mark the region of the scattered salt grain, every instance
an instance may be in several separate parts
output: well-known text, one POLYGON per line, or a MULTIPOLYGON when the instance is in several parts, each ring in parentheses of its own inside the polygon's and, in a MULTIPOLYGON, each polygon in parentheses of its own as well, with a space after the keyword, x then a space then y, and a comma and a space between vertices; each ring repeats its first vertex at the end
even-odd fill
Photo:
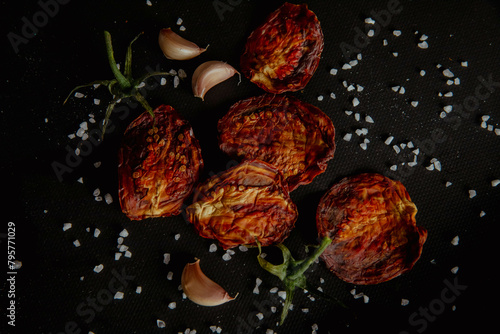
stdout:
POLYGON ((371 116, 367 115, 366 117, 365 115, 365 121, 368 123, 374 123, 374 121, 371 116))
POLYGON ((63 231, 66 231, 72 227, 72 224, 70 223, 65 223, 63 226, 63 231))
POLYGON ((185 31, 186 30, 185 26, 180 26, 179 29, 181 31, 185 31))
POLYGON ((262 320, 264 317, 263 313, 257 313, 256 316, 259 320, 262 320))
POLYGON ((336 94, 332 92, 331 94, 330 92, 330 96, 332 99, 336 99, 336 94))
POLYGON ((388 44, 388 42, 385 38, 383 41, 383 46, 387 46, 388 44))
POLYGON ((375 33, 373 29, 371 29, 367 32, 367 36, 369 37, 373 37, 375 33))
POLYGON ((127 250, 124 255, 125 257, 130 258, 131 258, 132 254, 129 250, 127 250))
POLYGON ((352 68, 352 66, 350 64, 346 63, 342 66, 343 71, 344 70, 348 70, 352 68))
POLYGON ((282 298, 284 301, 286 298, 286 291, 278 291, 278 296, 282 298))
POLYGON ((182 25, 183 21, 182 18, 179 17, 177 20, 176 24, 178 25, 182 25))
POLYGON ((349 66, 350 64, 352 68, 353 67, 357 65, 358 64, 358 60, 356 59, 352 60, 349 62, 349 66))
POLYGON ((95 266, 93 270, 94 272, 99 273, 102 271, 104 267, 103 264, 102 264, 95 266))
POLYGON ((367 24, 375 24, 375 19, 374 21, 371 17, 367 17, 369 18, 366 18, 364 22, 367 24))
POLYGON ((176 302, 172 302, 168 304, 168 308, 171 309, 175 309, 176 307, 176 302))
POLYGON ((178 76, 176 76, 178 75, 174 76, 173 83, 174 88, 177 88, 180 82, 180 80, 178 76))
POLYGON ((166 326, 166 324, 163 320, 157 319, 157 327, 160 328, 165 328, 166 326))
POLYGON ((129 232, 125 229, 124 229, 119 233, 119 237, 120 236, 124 238, 128 236, 129 236, 129 232))
POLYGON ((446 69, 442 72, 445 77, 450 78, 454 77, 454 76, 453 72, 448 69, 446 69))
POLYGON ((350 84, 352 85, 350 85, 347 87, 347 91, 350 91, 348 92, 353 91, 355 90, 355 89, 354 85, 350 84))
POLYGON ((452 97, 453 96, 453 92, 450 91, 450 92, 445 93, 444 96, 447 97, 452 97))
POLYGON ((485 211, 481 211, 479 215, 480 217, 484 217, 486 215, 485 211))
POLYGON ((385 141, 384 143, 387 145, 390 145, 394 138, 393 136, 389 136, 385 141))
POLYGON ((338 71, 337 69, 333 68, 331 69, 330 70, 330 74, 332 75, 336 75, 338 71))
POLYGON ((104 197, 104 199, 106 203, 106 204, 110 204, 113 203, 113 199, 111 194, 110 193, 106 193, 104 197))
POLYGON ((394 30, 393 33, 394 36, 399 37, 401 35, 401 31, 399 30, 394 30))
POLYGON ((425 41, 420 42, 422 43, 418 43, 418 47, 422 49, 427 49, 428 47, 428 43, 425 41))
POLYGON ((173 278, 173 273, 174 272, 170 271, 167 273, 167 280, 172 280, 173 278))
POLYGON ((354 107, 358 106, 360 102, 358 98, 355 97, 354 99, 353 97, 352 104, 354 107))
POLYGON ((115 252, 115 261, 117 261, 121 258, 122 254, 123 253, 117 252, 115 252))
POLYGON ((179 240, 181 236, 180 234, 175 234, 174 238, 175 240, 179 240))
POLYGON ((392 54, 394 57, 398 57, 399 53, 398 55, 398 52, 392 52, 392 54))
POLYGON ((467 61, 463 61, 462 63, 461 61, 461 66, 464 67, 468 67, 468 62, 467 61))
POLYGON ((394 86, 390 88, 395 92, 399 92, 398 91, 400 88, 400 86, 394 86))
POLYGON ((393 165, 389 168, 393 171, 396 171, 397 169, 397 165, 393 165))
POLYGON ((98 238, 101 232, 98 228, 95 228, 93 236, 96 238, 98 238))
POLYGON ((119 291, 117 291, 114 296, 114 299, 123 299, 124 295, 124 293, 119 291))
POLYGON ((364 90, 364 87, 358 84, 355 86, 357 87, 357 91, 360 92, 364 90))
POLYGON ((401 150, 399 146, 395 145, 393 145, 393 149, 395 150, 396 154, 399 154, 401 150))
POLYGON ((77 98, 83 98, 84 96, 85 95, 79 92, 77 92, 73 95, 77 98))
POLYGON ((500 179, 496 179, 491 181, 491 186, 494 187, 498 186, 500 183, 500 179))
POLYGON ((407 299, 403 299, 405 298, 401 299, 401 306, 405 306, 409 304, 409 300, 407 299))
POLYGON ((402 86, 399 90, 399 94, 404 94, 405 92, 405 88, 403 87, 402 86))
POLYGON ((274 288, 271 288, 269 292, 274 294, 275 293, 279 292, 278 291, 278 288, 276 287, 272 287, 274 288))
POLYGON ((355 113, 354 116, 356 121, 360 121, 360 114, 359 113, 355 113))
POLYGON ((350 141, 352 137, 352 133, 348 133, 344 135, 343 140, 346 141, 350 141))
POLYGON ((478 193, 474 190, 470 190, 468 191, 469 195, 469 198, 474 198, 477 194, 478 193))
POLYGON ((183 69, 179 69, 178 71, 178 75, 180 79, 184 79, 187 78, 187 74, 186 73, 183 69))
POLYGON ((460 267, 457 266, 453 267, 450 271, 454 274, 456 274, 458 272, 459 268, 460 267))
POLYGON ((363 300, 365 304, 369 302, 369 297, 367 295, 363 295, 363 300))
POLYGON ((136 292, 137 294, 141 294, 142 290, 142 287, 141 286, 137 286, 136 288, 136 292))
POLYGON ((460 85, 460 79, 459 78, 455 78, 454 80, 454 84, 456 85, 460 85))
POLYGON ((222 257, 223 260, 225 261, 229 261, 231 259, 231 255, 229 253, 225 253, 222 257))
POLYGON ((76 247, 80 247, 81 245, 79 241, 80 240, 77 240, 73 241, 74 246, 76 247))
POLYGON ((163 263, 167 265, 168 265, 171 259, 171 257, 170 253, 164 253, 164 254, 163 258, 164 256, 163 263))
POLYGON ((367 144, 364 142, 359 144, 360 146, 363 150, 367 150, 367 144))
POLYGON ((414 107, 417 107, 419 102, 417 101, 411 101, 411 105, 414 107))
POLYGON ((241 252, 246 252, 248 251, 248 247, 245 246, 245 245, 241 245, 238 247, 241 252))
POLYGON ((443 109, 446 113, 450 113, 452 111, 453 107, 452 105, 447 105, 443 107, 443 109))
POLYGON ((216 244, 212 243, 209 247, 209 252, 216 252, 217 248, 216 244))
POLYGON ((323 101, 324 98, 323 95, 319 95, 317 98, 318 101, 323 101))
POLYGON ((147 0, 146 3, 148 6, 152 6, 152 2, 149 0, 147 0))
POLYGON ((420 76, 423 76, 421 77, 425 76, 426 72, 425 70, 421 70, 420 72, 420 76))
POLYGON ((457 246, 459 243, 459 237, 458 235, 454 237, 451 242, 452 245, 457 246))

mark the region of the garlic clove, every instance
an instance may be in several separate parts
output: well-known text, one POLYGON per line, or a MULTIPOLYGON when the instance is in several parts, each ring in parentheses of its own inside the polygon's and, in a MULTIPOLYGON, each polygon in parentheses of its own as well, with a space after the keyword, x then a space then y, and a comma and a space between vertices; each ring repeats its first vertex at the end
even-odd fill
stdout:
POLYGON ((182 274, 181 281, 182 288, 187 297, 196 304, 204 306, 216 306, 235 299, 237 297, 230 297, 228 293, 219 285, 207 277, 202 271, 199 264, 200 260, 198 258, 196 262, 186 264, 182 274))
POLYGON ((192 87, 195 97, 200 97, 203 101, 205 95, 211 88, 220 83, 228 79, 238 72, 238 76, 241 74, 230 65, 221 61, 207 61, 197 67, 193 74, 192 81, 192 87))
POLYGON ((191 59, 197 56, 206 51, 206 49, 200 47, 194 43, 185 39, 177 34, 170 28, 162 29, 160 31, 158 40, 160 48, 167 59, 176 60, 186 60, 191 59))

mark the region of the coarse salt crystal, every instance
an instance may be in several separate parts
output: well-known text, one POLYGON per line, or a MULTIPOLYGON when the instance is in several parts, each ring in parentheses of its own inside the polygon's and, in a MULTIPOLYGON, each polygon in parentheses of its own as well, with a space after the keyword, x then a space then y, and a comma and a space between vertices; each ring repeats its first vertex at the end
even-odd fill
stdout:
POLYGON ((399 154, 401 150, 399 146, 397 145, 393 145, 393 149, 395 150, 396 154, 399 154))
POLYGON ((77 240, 73 241, 74 246, 76 247, 80 247, 81 245, 79 241, 80 240, 77 240))
POLYGON ((364 90, 364 87, 358 84, 355 86, 357 87, 357 91, 360 92, 364 90))
POLYGON ((394 86, 390 88, 395 92, 397 92, 400 88, 400 86, 394 86))
POLYGON ((389 136, 385 141, 384 143, 387 145, 390 145, 394 138, 393 136, 389 136))
POLYGON ((101 272, 104 267, 103 264, 102 264, 95 266, 93 270, 94 272, 99 273, 101 272))
POLYGON ((353 67, 357 65, 358 64, 358 60, 356 58, 355 60, 351 60, 349 63, 349 65, 351 65, 353 67))
POLYGON ((120 252, 124 252, 128 250, 128 246, 124 245, 119 245, 118 247, 120 252))
POLYGON ((364 150, 367 150, 367 145, 364 141, 363 143, 360 143, 360 147, 364 150))
POLYGON ((113 199, 111 194, 110 193, 106 193, 104 197, 106 203, 109 204, 113 203, 113 199))
POLYGON ((79 92, 77 92, 73 95, 77 98, 83 98, 84 96, 85 95, 79 92))
POLYGON ((443 109, 446 113, 450 113, 452 111, 453 107, 452 105, 447 105, 443 107, 443 109))
POLYGON ((459 237, 458 235, 456 236, 451 240, 451 244, 455 246, 457 246, 459 243, 459 237))
POLYGON ((185 31, 186 29, 186 27, 184 26, 180 26, 179 29, 181 31, 185 31))
POLYGON ((217 248, 216 244, 212 243, 209 247, 209 252, 216 252, 217 248))
POLYGON ((166 78, 162 77, 160 81, 160 84, 163 85, 161 86, 166 85, 166 78))
POLYGON ((353 86, 352 84, 347 87, 347 91, 350 91, 348 92, 355 90, 354 84, 353 86))
POLYGON ((99 105, 100 103, 100 99, 95 98, 93 101, 95 105, 99 105))
POLYGON ((363 295, 363 300, 365 304, 369 302, 369 296, 365 295, 363 295))
POLYGON ((174 272, 170 271, 167 273, 167 280, 172 280, 173 278, 173 273, 174 272))
POLYGON ((383 46, 387 46, 388 44, 388 43, 387 39, 384 39, 383 42, 383 46))
POLYGON ((182 25, 183 21, 182 18, 179 17, 176 22, 177 25, 182 25))
POLYGON ((393 35, 399 37, 401 35, 401 31, 399 30, 394 30, 393 33, 393 35))
POLYGON ((445 185, 447 187, 451 186, 452 184, 452 182, 447 181, 445 185))
POLYGON ((485 211, 481 211, 479 215, 480 217, 484 217, 486 215, 485 211))
POLYGON ((427 49, 428 47, 428 43, 425 41, 420 42, 422 43, 418 43, 418 47, 422 49, 427 49))
POLYGON ((120 236, 124 238, 128 236, 129 236, 129 232, 125 229, 124 229, 119 233, 119 237, 120 236))
POLYGON ((454 84, 456 85, 460 85, 460 79, 459 78, 455 78, 454 80, 454 84))
POLYGON ((346 63, 342 66, 343 71, 344 70, 347 70, 352 68, 352 66, 350 64, 346 63))
POLYGON ((349 116, 350 115, 352 115, 353 111, 347 110, 345 110, 345 114, 349 116))
POLYGON ((95 228, 93 236, 96 238, 98 238, 101 232, 98 228, 95 228))
POLYGON ((322 101, 324 98, 324 96, 323 95, 319 95, 317 98, 318 101, 322 101))
POLYGON ((356 121, 360 121, 360 114, 359 113, 355 113, 354 116, 356 121))
POLYGON ((241 245, 238 247, 241 252, 246 252, 248 251, 248 247, 244 245, 241 245))
POLYGON ((352 133, 348 133, 344 135, 343 140, 346 141, 350 141, 352 137, 352 133))
POLYGON ((425 76, 426 72, 425 70, 421 70, 420 73, 421 76, 425 76))
POLYGON ((469 195, 469 198, 474 198, 477 194, 478 193, 474 190, 470 190, 468 191, 469 195))
POLYGON ((287 295, 286 291, 278 291, 278 296, 282 298, 284 300, 286 299, 286 295, 287 295))
POLYGON ((399 53, 398 55, 398 52, 392 52, 392 54, 394 57, 398 57, 399 53))
POLYGON ((180 82, 180 80, 178 76, 176 76, 178 75, 174 76, 173 83, 174 88, 177 88, 180 82))
POLYGON ((171 309, 175 309, 176 307, 176 302, 172 302, 168 304, 168 307, 171 309))
POLYGON ((157 319, 157 327, 160 328, 165 328, 166 326, 166 324, 163 320, 157 319))
POLYGON ((453 72, 448 69, 446 69, 442 72, 444 76, 450 78, 454 77, 454 76, 453 72))
POLYGON ((131 258, 132 254, 129 250, 127 250, 124 255, 125 257, 130 258, 131 258))
POLYGON ((336 94, 332 92, 331 94, 330 92, 330 96, 332 99, 336 99, 336 94))
POLYGON ((63 231, 66 231, 72 227, 72 224, 70 223, 65 223, 63 226, 63 231))
POLYGON ((403 299, 405 298, 401 299, 401 305, 404 306, 408 305, 409 304, 409 300, 407 299, 403 299))
POLYGON ((122 237, 118 237, 117 240, 117 244, 119 245, 123 244, 124 238, 122 237))
POLYGON ((404 94, 405 92, 405 88, 403 87, 402 86, 399 90, 399 94, 404 94))
POLYGON ((458 272, 459 268, 460 267, 457 266, 453 267, 450 271, 454 274, 456 274, 458 272))
POLYGON ((115 252, 115 261, 117 261, 121 258, 122 254, 123 253, 117 252, 115 252))
POLYGON ((428 36, 424 34, 422 34, 420 38, 421 41, 424 41, 428 39, 428 36))
POLYGON ((374 21, 371 17, 367 17, 369 18, 366 18, 364 22, 367 24, 375 24, 375 19, 374 21))
POLYGON ((180 234, 175 234, 174 237, 175 240, 179 240, 181 236, 180 234))
POLYGON ((365 121, 368 123, 374 123, 374 121, 371 116, 367 115, 366 117, 365 115, 365 121))
POLYGON ((119 291, 115 293, 114 298, 115 299, 123 299, 124 295, 124 293, 119 291))
POLYGON ((229 261, 231 259, 231 255, 229 253, 225 253, 222 257, 223 260, 225 261, 229 261))
POLYGON ((467 61, 463 61, 462 63, 461 61, 461 66, 464 67, 468 67, 468 62, 467 61))
POLYGON ((417 101, 411 101, 411 105, 414 107, 417 107, 419 102, 417 101))
POLYGON ((354 107, 358 106, 360 102, 358 98, 355 97, 354 99, 353 97, 352 104, 354 107))
POLYGON ((168 265, 171 259, 171 257, 170 253, 164 253, 164 257, 163 262, 164 264, 168 265))
POLYGON ((142 287, 141 286, 137 286, 136 289, 136 293, 139 294, 142 292, 142 287))
POLYGON ((371 29, 367 32, 367 36, 369 37, 373 37, 375 33, 373 29, 371 29))
POLYGON ((336 75, 338 71, 337 69, 333 68, 331 69, 330 70, 330 74, 332 75, 336 75))
POLYGON ((496 179, 491 181, 491 186, 494 187, 498 186, 500 183, 500 179, 496 179))
POLYGON ((257 313, 256 316, 259 320, 262 320, 264 317, 263 313, 257 313))
POLYGON ((393 171, 396 171, 397 169, 397 165, 393 165, 389 168, 393 171))

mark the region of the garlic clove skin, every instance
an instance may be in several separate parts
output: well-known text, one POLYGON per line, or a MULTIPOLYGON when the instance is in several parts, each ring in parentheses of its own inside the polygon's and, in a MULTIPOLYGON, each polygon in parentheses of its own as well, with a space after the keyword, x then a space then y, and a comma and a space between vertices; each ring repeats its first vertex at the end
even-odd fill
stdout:
POLYGON ((192 86, 193 92, 195 97, 200 97, 203 101, 205 95, 211 88, 220 83, 228 79, 238 72, 238 76, 241 74, 230 65, 221 61, 207 61, 197 67, 193 74, 192 81, 192 86))
POLYGON ((191 59, 197 56, 206 51, 206 48, 201 48, 194 43, 190 41, 185 39, 177 34, 170 28, 162 29, 161 28, 158 39, 159 45, 163 53, 167 59, 176 60, 186 60, 191 59))
POLYGON ((181 277, 181 284, 184 292, 189 299, 198 305, 207 306, 217 306, 235 299, 237 297, 230 297, 228 293, 219 285, 207 277, 202 271, 199 264, 200 260, 198 258, 196 262, 186 264, 181 277))

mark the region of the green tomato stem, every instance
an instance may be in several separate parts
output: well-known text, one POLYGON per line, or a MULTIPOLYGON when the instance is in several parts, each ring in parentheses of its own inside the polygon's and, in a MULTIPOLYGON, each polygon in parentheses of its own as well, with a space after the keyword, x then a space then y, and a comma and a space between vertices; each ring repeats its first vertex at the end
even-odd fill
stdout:
POLYGON ((114 53, 112 45, 111 35, 108 31, 104 31, 105 40, 108 59, 111 69, 122 90, 130 89, 131 88, 131 84, 129 80, 121 73, 117 67, 116 62, 114 57, 114 53))

